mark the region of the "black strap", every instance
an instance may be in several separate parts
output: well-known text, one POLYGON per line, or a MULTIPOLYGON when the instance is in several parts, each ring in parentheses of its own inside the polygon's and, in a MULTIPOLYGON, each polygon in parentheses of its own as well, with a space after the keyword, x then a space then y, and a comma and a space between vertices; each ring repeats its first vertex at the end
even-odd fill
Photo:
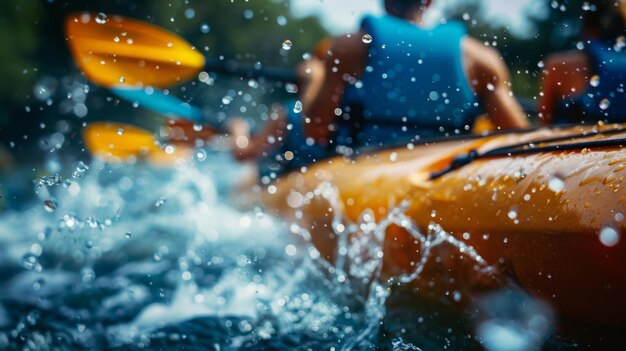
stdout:
POLYGON ((535 144, 544 144, 581 138, 586 138, 599 135, 612 135, 626 132, 626 128, 615 128, 610 130, 600 131, 595 131, 573 135, 543 139, 496 148, 480 154, 475 150, 471 150, 466 154, 462 154, 454 158, 448 167, 441 171, 431 173, 430 179, 433 180, 469 164, 475 160, 493 157, 524 155, 548 152, 578 150, 595 147, 624 147, 626 144, 626 138, 590 141, 564 144, 551 145, 536 147, 535 144))

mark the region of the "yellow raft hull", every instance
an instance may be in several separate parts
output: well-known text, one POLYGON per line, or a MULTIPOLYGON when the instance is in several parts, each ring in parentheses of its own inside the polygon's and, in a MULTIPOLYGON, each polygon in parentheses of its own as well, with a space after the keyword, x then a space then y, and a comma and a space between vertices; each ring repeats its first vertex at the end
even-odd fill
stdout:
MULTIPOLYGON (((623 183, 626 172, 626 149, 618 146, 480 159, 434 180, 429 180, 431 172, 445 168, 455 156, 474 149, 482 152, 503 146, 602 129, 623 128, 625 125, 548 129, 461 141, 452 141, 379 152, 362 156, 354 161, 338 158, 316 164, 304 172, 295 172, 282 177, 262 194, 262 203, 281 217, 294 218, 294 199, 305 198, 323 183, 330 182, 337 188, 345 217, 355 222, 366 209, 372 209, 379 220, 395 205, 406 199, 410 201, 406 215, 426 233, 430 223, 437 223, 447 232, 476 249, 479 255, 502 276, 510 278, 534 296, 548 302, 562 319, 603 322, 614 324, 626 321, 626 239, 626 194, 623 183)), ((423 292, 437 294, 455 291, 470 292, 498 285, 503 281, 477 275, 474 262, 461 253, 442 246, 414 284, 423 292)), ((399 226, 388 228, 385 252, 385 271, 392 274, 413 270, 422 248, 399 226)), ((324 255, 333 255, 330 221, 333 214, 326 201, 313 199, 304 207, 297 221, 312 231, 316 243, 324 255)), ((626 138, 626 132, 577 140, 584 141, 626 138)))

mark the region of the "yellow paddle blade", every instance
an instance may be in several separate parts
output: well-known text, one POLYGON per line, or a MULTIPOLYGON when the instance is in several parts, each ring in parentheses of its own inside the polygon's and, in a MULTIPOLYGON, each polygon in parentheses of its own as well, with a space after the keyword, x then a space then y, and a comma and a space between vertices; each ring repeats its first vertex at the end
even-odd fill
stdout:
POLYGON ((155 136, 150 132, 132 125, 115 123, 98 122, 87 125, 83 131, 83 138, 88 151, 93 155, 106 161, 116 163, 136 160, 141 157, 145 157, 151 153, 160 151, 155 136))
POLYGON ((171 166, 180 161, 188 161, 192 159, 193 155, 193 148, 184 143, 180 144, 169 144, 163 149, 158 145, 157 140, 153 133, 138 127, 128 124, 101 122, 96 122, 86 126, 83 131, 83 138, 88 151, 94 156, 112 163, 133 163, 140 159, 145 160, 153 166, 171 166))
POLYGON ((146 86, 165 87, 193 77, 204 67, 205 61, 203 56, 188 43, 173 33, 144 22, 113 15, 108 15, 84 12, 72 14, 67 17, 65 24, 66 33, 72 54, 80 69, 95 83, 108 87, 142 87, 146 86))

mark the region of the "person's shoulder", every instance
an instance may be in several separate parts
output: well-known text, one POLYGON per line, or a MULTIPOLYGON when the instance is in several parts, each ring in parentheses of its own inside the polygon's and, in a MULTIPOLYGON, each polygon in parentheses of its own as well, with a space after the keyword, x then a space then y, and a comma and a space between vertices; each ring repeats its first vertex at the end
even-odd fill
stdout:
POLYGON ((487 46, 481 42, 474 38, 468 36, 463 39, 462 45, 463 51, 464 56, 468 57, 479 62, 495 64, 500 63, 502 59, 499 51, 493 47, 487 46))
POLYGON ((497 77, 504 77, 508 75, 508 69, 499 51, 495 47, 488 46, 474 38, 467 36, 462 40, 462 51, 464 60, 468 63, 468 66, 482 75, 497 77))

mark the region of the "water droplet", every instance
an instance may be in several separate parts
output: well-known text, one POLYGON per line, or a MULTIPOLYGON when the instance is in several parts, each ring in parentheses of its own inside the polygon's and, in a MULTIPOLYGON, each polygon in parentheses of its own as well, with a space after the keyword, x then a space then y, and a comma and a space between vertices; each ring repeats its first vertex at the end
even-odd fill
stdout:
POLYGON ((195 16, 195 10, 193 8, 189 8, 185 10, 184 14, 187 19, 193 19, 195 16))
POLYGON ((99 224, 97 220, 90 216, 88 216, 85 220, 89 227, 93 229, 95 229, 97 228, 99 224))
POLYGON ((184 281, 188 281, 192 279, 192 275, 191 272, 187 271, 184 271, 182 274, 182 278, 184 281))
POLYGON ((54 78, 47 76, 42 78, 35 84, 33 88, 33 92, 36 98, 40 101, 46 101, 53 96, 57 89, 58 82, 54 78))
POLYGON ((605 110, 607 110, 610 106, 610 101, 607 99, 605 98, 600 101, 599 108, 604 111, 605 110))
POLYGON ((46 281, 42 278, 38 279, 33 283, 33 289, 35 290, 39 290, 45 285, 46 281))
POLYGON ((126 82, 125 81, 125 77, 123 76, 122 76, 119 78, 119 82, 122 83, 126 82))
POLYGON ((113 38, 114 42, 116 42, 116 43, 120 41, 120 38, 116 36, 116 37, 113 38))
POLYGON ((166 201, 166 198, 162 197, 159 198, 159 199, 155 201, 154 205, 157 209, 158 208, 164 205, 166 201))
POLYGON ((28 253, 24 255, 23 254, 21 263, 22 267, 28 270, 37 270, 39 264, 37 256, 31 253, 28 253))
POLYGON ((370 44, 373 40, 372 36, 371 35, 366 33, 362 37, 362 42, 368 44, 370 44))
POLYGON ((121 128, 119 128, 117 131, 117 135, 121 136, 122 134, 123 136, 124 130, 121 128))
POLYGON ((624 36, 620 36, 616 39, 616 43, 614 47, 615 51, 619 52, 620 51, 626 47, 626 37, 624 36))
POLYGON ((293 45, 292 41, 288 40, 283 41, 282 45, 282 49, 287 51, 291 49, 293 45))
POLYGON ((600 84, 600 77, 597 75, 595 75, 590 78, 590 85, 593 87, 598 87, 600 84))
POLYGON ((51 198, 44 201, 44 208, 47 212, 51 213, 54 212, 58 208, 58 204, 56 200, 51 198))
POLYGON ((126 232, 125 234, 125 238, 130 239, 132 236, 133 235, 129 232, 126 232))
POLYGON ((493 84, 489 83, 487 84, 487 88, 489 91, 493 91, 495 90, 495 86, 493 84))
POLYGON ((37 238, 40 241, 44 241, 48 239, 52 234, 53 231, 52 228, 48 227, 42 232, 38 233, 37 238))
POLYGON ((173 154, 174 153, 176 149, 175 146, 171 145, 167 145, 164 149, 165 153, 169 155, 173 154))
POLYGON ((620 234, 614 229, 610 227, 604 227, 600 232, 599 238, 602 244, 608 247, 611 247, 616 246, 620 239, 620 234))
POLYGON ((83 161, 79 161, 76 166, 76 171, 83 173, 89 170, 89 166, 86 165, 83 161))
POLYGON ((196 160, 202 162, 206 160, 207 154, 205 150, 203 149, 196 149, 195 154, 195 156, 196 160))
POLYGON ((38 179, 35 183, 38 189, 44 186, 48 186, 49 187, 61 184, 62 178, 60 175, 57 174, 53 176, 44 176, 38 179))
POLYGON ((515 218, 516 220, 518 215, 517 210, 517 209, 518 208, 514 207, 510 209, 507 215, 508 215, 509 218, 514 220, 515 218))
POLYGON ((96 16, 95 21, 99 24, 105 24, 108 20, 106 14, 105 14, 101 12, 96 16))
POLYGON ((204 71, 203 71, 198 74, 198 78, 201 82, 206 83, 208 83, 210 81, 210 77, 208 73, 204 71))
POLYGON ((225 105, 229 105, 233 100, 233 98, 231 96, 227 95, 222 98, 222 103, 225 105))
POLYGON ((537 65, 539 68, 544 68, 545 66, 545 65, 544 61, 539 61, 537 65))
POLYGON ((294 105, 293 111, 296 113, 300 113, 303 109, 302 103, 300 101, 296 101, 294 105))
POLYGON ((292 83, 288 83, 286 84, 285 85, 285 90, 289 93, 297 93, 298 91, 298 86, 296 84, 292 83))
POLYGON ((83 161, 79 161, 76 166, 75 170, 72 174, 72 177, 75 178, 80 178, 84 172, 85 172, 90 169, 89 168, 83 161))
POLYGON ((565 187, 565 185, 564 181, 557 176, 556 176, 549 178, 548 184, 548 188, 554 192, 558 192, 562 191, 565 187))
POLYGON ((295 246, 290 244, 285 247, 285 251, 288 256, 295 256, 297 252, 297 250, 295 246))
POLYGON ((210 26, 208 24, 204 23, 203 23, 200 28, 201 32, 205 34, 210 32, 210 26))
POLYGON ((94 270, 89 268, 83 268, 81 271, 82 281, 86 283, 88 283, 94 281, 96 277, 94 270))

